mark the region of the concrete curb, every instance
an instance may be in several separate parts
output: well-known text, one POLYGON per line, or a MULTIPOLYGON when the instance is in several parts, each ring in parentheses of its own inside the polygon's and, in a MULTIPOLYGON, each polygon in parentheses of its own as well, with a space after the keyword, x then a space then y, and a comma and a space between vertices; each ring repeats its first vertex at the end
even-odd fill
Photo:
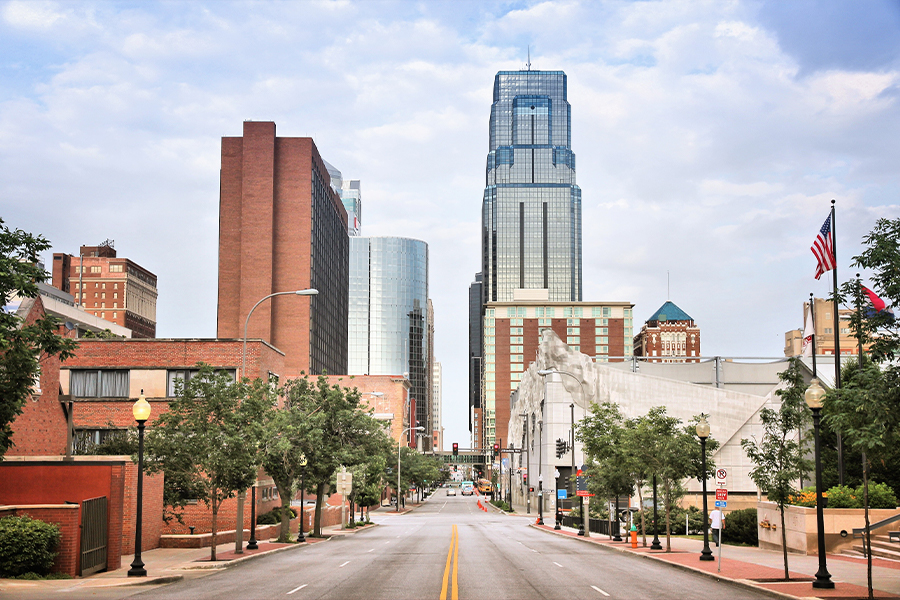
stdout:
MULTIPOLYGON (((218 561, 214 563, 182 563, 182 565, 175 567, 171 570, 183 570, 187 571, 202 570, 221 570, 230 568, 247 561, 281 552, 287 551, 299 548, 305 548, 313 545, 313 543, 305 542, 290 545, 233 559, 226 561, 218 561)), ((330 537, 325 538, 321 541, 328 541, 330 537)))
POLYGON ((84 585, 82 588, 126 587, 133 586, 140 586, 173 583, 184 579, 184 575, 173 575, 144 578, 130 578, 126 580, 116 579, 103 580, 103 579, 87 580, 91 583, 96 583, 100 585, 84 585), (114 583, 103 584, 104 581, 111 581, 114 583))
POLYGON ((659 558, 651 554, 630 552, 629 549, 593 542, 590 538, 586 539, 582 537, 567 535, 567 534, 545 529, 532 523, 529 527, 560 537, 572 539, 611 551, 646 559, 698 574, 717 581, 756 591, 772 597, 788 600, 809 600, 816 597, 800 597, 773 590, 757 585, 753 582, 746 580, 728 578, 716 573, 712 573, 686 565, 672 562, 659 558))

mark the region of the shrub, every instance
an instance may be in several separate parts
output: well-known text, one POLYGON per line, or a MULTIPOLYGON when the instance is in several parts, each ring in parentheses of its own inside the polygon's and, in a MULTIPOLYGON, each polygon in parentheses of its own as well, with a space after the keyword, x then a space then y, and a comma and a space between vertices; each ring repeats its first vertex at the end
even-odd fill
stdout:
POLYGON ((17 576, 31 572, 41 575, 47 574, 53 566, 61 536, 57 525, 43 522, 24 516, 10 516, 0 519, 0 577, 17 576))
MULTIPOLYGON (((270 511, 257 516, 257 525, 277 524, 281 524, 281 507, 276 507, 270 511)), ((288 508, 289 514, 289 519, 297 518, 296 517, 298 513, 294 508, 288 508)))
MULTIPOLYGON (((887 508, 891 509, 898 507, 898 501, 891 487, 883 483, 870 483, 868 492, 869 508, 887 508)), ((855 492, 861 506, 864 497, 862 485, 855 492)), ((833 507, 832 506, 829 498, 829 507, 833 507)))
POLYGON ((505 512, 513 512, 511 507, 505 501, 501 500, 491 500, 490 503, 495 506, 501 510, 505 512))
POLYGON ((749 545, 754 546, 758 545, 757 509, 753 508, 748 508, 734 511, 726 515, 726 524, 723 534, 724 541, 749 545))
MULTIPOLYGON (((862 496, 861 489, 858 496, 856 490, 847 486, 834 486, 827 491, 826 495, 828 499, 826 504, 827 508, 861 508, 862 504, 861 500, 862 496)), ((811 505, 815 507, 815 502, 811 505)))
MULTIPOLYGON (((811 491, 805 487, 804 490, 795 495, 790 496, 787 501, 787 504, 805 507, 816 507, 816 494, 815 489, 811 491)), ((829 496, 826 492, 825 496, 829 496)))

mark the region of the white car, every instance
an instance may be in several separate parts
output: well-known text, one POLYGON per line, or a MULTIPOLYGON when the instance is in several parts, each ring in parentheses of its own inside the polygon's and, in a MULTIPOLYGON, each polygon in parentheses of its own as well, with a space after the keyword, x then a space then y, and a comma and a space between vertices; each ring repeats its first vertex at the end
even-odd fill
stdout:
POLYGON ((455 487, 449 487, 447 490, 447 496, 456 496, 457 494, 457 492, 455 487))

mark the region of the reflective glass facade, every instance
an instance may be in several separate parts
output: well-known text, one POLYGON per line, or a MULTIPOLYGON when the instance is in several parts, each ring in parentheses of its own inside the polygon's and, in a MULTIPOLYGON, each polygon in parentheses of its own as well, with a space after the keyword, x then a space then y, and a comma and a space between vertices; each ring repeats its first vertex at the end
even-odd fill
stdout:
POLYGON ((495 78, 490 123, 490 144, 487 159, 482 221, 483 228, 482 263, 484 302, 512 302, 514 289, 548 288, 550 301, 580 301, 582 293, 581 236, 581 191, 575 180, 575 156, 571 149, 571 112, 567 97, 567 78, 563 71, 500 71, 495 78))
POLYGON ((428 246, 424 241, 395 237, 350 237, 350 271, 348 332, 349 336, 349 375, 401 375, 408 372, 411 385, 410 396, 416 399, 417 421, 426 426, 430 423, 431 393, 429 388, 427 324, 428 272, 428 246))

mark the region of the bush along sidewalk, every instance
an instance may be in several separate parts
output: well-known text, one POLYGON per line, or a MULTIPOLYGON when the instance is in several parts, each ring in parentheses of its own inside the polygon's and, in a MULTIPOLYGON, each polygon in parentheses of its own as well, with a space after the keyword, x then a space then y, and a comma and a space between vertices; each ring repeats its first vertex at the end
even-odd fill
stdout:
POLYGON ((498 500, 490 500, 490 504, 505 512, 514 512, 511 506, 506 502, 502 500, 496 499, 498 500))
POLYGON ((57 525, 33 519, 26 515, 21 516, 8 516, 0 519, 0 577, 12 577, 26 579, 40 579, 45 578, 53 566, 61 536, 57 525))

